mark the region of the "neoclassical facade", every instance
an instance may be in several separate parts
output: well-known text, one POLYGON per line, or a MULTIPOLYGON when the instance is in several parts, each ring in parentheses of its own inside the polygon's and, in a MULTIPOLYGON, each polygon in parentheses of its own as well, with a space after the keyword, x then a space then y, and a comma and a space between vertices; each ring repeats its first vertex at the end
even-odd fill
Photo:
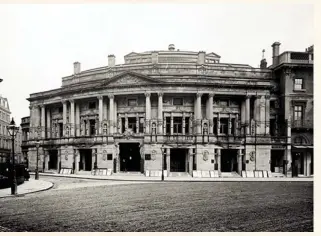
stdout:
MULTIPOLYGON (((272 70, 263 65, 259 68, 254 68, 248 65, 220 63, 220 56, 214 53, 180 51, 175 49, 174 45, 170 45, 168 50, 137 53, 133 52, 125 56, 125 64, 115 65, 115 55, 108 55, 108 66, 82 71, 79 62, 74 62, 74 74, 63 78, 61 88, 29 95, 31 117, 26 117, 23 129, 23 153, 29 161, 29 167, 32 171, 36 165, 37 148, 35 143, 40 142, 38 149, 40 168, 44 171, 58 171, 68 173, 76 173, 95 170, 108 175, 120 172, 140 172, 148 176, 160 176, 162 168, 166 176, 173 176, 177 172, 199 177, 211 177, 213 170, 219 177, 223 173, 228 172, 241 175, 242 171, 261 170, 270 171, 272 147, 271 130, 279 129, 277 123, 270 127, 271 113, 273 118, 275 111, 270 107, 271 101, 277 100, 276 83, 272 75, 272 70)), ((291 153, 285 150, 282 158, 291 158, 291 153)), ((282 142, 290 139, 284 136, 282 142)), ((290 130, 291 126, 286 126, 285 130, 290 130)), ((287 162, 289 170, 292 162, 287 162)))

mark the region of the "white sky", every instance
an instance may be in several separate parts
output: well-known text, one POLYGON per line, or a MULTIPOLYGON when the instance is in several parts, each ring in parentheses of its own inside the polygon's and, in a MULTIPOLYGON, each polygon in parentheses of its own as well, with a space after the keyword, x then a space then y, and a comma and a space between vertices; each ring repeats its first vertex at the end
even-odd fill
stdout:
POLYGON ((271 64, 271 44, 276 41, 281 42, 281 52, 288 50, 301 51, 314 43, 313 38, 313 4, 278 3, 268 4, 259 3, 221 4, 217 3, 197 5, 188 4, 139 4, 65 5, 0 5, 0 77, 3 81, 0 85, 0 94, 8 98, 11 111, 16 123, 20 124, 22 116, 29 116, 29 104, 26 99, 32 93, 59 88, 61 84, 61 77, 73 74, 73 61, 79 61, 83 70, 107 65, 107 54, 115 54, 117 63, 122 63, 124 55, 133 51, 139 52, 150 50, 166 50, 170 43, 175 44, 176 49, 198 51, 215 52, 221 56, 221 62, 249 64, 257 68, 262 57, 263 48, 269 65, 271 64))

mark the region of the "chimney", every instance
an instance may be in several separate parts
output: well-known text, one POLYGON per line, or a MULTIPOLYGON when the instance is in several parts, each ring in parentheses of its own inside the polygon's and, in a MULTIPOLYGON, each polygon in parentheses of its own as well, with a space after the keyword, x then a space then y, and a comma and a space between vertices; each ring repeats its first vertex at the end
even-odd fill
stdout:
POLYGON ((108 67, 114 67, 115 65, 115 57, 112 53, 111 55, 108 55, 108 67))
POLYGON ((261 69, 266 69, 267 67, 267 63, 265 58, 264 57, 261 61, 260 66, 261 69))
POLYGON ((273 66, 276 66, 278 63, 279 50, 280 44, 279 42, 274 42, 272 45, 272 56, 273 66))
POLYGON ((74 74, 79 74, 81 71, 81 64, 78 62, 74 62, 74 74))
POLYGON ((173 44, 169 44, 168 49, 170 51, 174 51, 175 49, 175 45, 173 44))
POLYGON ((200 51, 198 54, 198 58, 197 63, 198 64, 202 65, 205 64, 205 52, 204 51, 200 51))
POLYGON ((152 52, 151 56, 152 58, 152 64, 157 64, 158 62, 158 52, 154 51, 156 52, 152 52))

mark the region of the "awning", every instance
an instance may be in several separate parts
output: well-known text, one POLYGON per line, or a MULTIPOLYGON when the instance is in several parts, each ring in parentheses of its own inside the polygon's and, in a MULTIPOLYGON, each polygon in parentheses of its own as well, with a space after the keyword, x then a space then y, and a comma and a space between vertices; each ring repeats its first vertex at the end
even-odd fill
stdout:
POLYGON ((305 149, 310 148, 308 149, 313 149, 313 146, 308 146, 296 145, 291 146, 294 148, 299 148, 297 149, 301 148, 299 149, 305 149))

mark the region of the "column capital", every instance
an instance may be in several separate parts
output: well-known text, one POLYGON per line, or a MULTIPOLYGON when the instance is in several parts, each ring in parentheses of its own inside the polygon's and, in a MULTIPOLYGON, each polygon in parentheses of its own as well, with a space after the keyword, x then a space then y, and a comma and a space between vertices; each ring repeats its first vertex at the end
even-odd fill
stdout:
POLYGON ((196 95, 197 97, 201 97, 203 94, 204 93, 197 92, 196 95))
POLYGON ((164 93, 162 92, 158 92, 158 95, 159 97, 164 95, 164 93))
POLYGON ((265 99, 270 99, 272 97, 269 95, 265 95, 265 99))
POLYGON ((209 93, 208 97, 209 95, 209 98, 214 97, 214 93, 209 93))
POLYGON ((108 97, 110 99, 114 99, 114 94, 109 94, 108 97))
POLYGON ((67 100, 71 103, 75 103, 73 102, 76 100, 72 99, 67 100))
POLYGON ((67 99, 63 99, 61 102, 62 104, 66 104, 67 103, 67 99))
POLYGON ((144 95, 145 93, 145 97, 150 97, 151 93, 150 95, 150 92, 145 92, 144 95))
POLYGON ((39 106, 40 108, 44 108, 46 106, 44 104, 40 104, 39 106))
POLYGON ((246 99, 250 99, 252 96, 253 95, 247 94, 245 96, 246 99))
POLYGON ((100 95, 96 97, 100 100, 104 99, 103 98, 103 97, 104 96, 100 95))

